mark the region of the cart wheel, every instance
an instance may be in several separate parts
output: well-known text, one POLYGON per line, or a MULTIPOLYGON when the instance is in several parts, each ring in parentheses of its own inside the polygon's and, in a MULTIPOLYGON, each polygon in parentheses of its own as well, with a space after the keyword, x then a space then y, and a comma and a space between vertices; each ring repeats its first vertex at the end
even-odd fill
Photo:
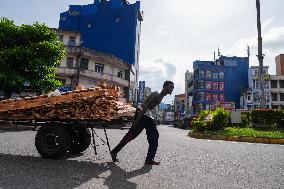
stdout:
POLYGON ((76 127, 70 131, 71 139, 71 145, 69 149, 69 152, 74 154, 79 153, 84 151, 90 146, 91 142, 91 134, 89 129, 88 128, 76 127))
POLYGON ((70 138, 70 134, 66 128, 59 125, 50 125, 46 126, 41 126, 36 135, 35 141, 35 145, 37 150, 42 157, 49 159, 57 159, 63 156, 67 151, 70 147, 71 140, 70 138))

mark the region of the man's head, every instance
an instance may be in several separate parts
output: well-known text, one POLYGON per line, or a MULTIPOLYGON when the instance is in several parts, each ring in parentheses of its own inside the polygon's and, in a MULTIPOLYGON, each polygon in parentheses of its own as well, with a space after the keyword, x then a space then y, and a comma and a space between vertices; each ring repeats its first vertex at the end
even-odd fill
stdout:
POLYGON ((174 83, 171 81, 165 81, 163 85, 163 91, 167 94, 165 95, 169 94, 172 94, 172 92, 174 88, 174 83))

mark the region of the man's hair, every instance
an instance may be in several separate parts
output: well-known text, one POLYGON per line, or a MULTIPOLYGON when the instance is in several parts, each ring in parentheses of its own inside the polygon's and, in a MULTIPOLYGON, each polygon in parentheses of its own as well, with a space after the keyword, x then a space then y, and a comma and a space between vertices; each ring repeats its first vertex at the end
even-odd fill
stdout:
POLYGON ((175 84, 171 81, 165 81, 163 85, 163 88, 171 84, 175 84))

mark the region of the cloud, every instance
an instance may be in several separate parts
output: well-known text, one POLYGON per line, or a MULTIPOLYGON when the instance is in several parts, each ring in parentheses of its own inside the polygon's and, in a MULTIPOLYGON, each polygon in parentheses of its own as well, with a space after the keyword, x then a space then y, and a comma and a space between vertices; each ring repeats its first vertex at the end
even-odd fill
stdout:
MULTIPOLYGON (((262 34, 263 42, 263 54, 265 54, 264 61, 264 65, 270 66, 270 71, 268 71, 272 74, 275 74, 275 62, 271 60, 274 60, 275 56, 279 55, 279 54, 284 52, 284 26, 276 26, 278 27, 273 27, 268 29, 262 34)), ((246 55, 245 52, 246 54, 247 45, 251 46, 250 47, 251 54, 250 65, 258 65, 258 60, 256 56, 254 56, 258 54, 258 42, 257 36, 252 37, 240 39, 239 41, 234 44, 229 48, 228 53, 229 55, 242 56, 246 55)), ((269 19, 266 23, 267 27, 273 20, 273 19, 269 19)), ((223 47, 224 49, 227 47, 223 47)))
MULTIPOLYGON (((145 60, 141 62, 140 67, 139 80, 142 81, 146 81, 145 86, 150 87, 152 91, 160 91, 165 80, 170 80, 175 82, 176 72, 177 74, 177 69, 175 65, 169 62, 168 62, 161 58, 160 58, 153 61, 145 61, 145 60)), ((172 96, 167 96, 164 101, 165 102, 169 103, 173 98, 172 96)), ((182 90, 184 89, 179 89, 182 90)))
POLYGON ((273 22, 275 19, 275 17, 272 17, 268 19, 263 22, 262 27, 263 30, 267 29, 273 22))

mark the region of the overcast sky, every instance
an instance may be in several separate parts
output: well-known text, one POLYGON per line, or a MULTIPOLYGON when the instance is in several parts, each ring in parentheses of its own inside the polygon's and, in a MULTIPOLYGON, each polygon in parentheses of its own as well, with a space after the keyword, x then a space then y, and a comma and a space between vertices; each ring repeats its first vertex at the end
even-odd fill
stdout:
MULTIPOLYGON (((194 60, 213 60, 213 54, 219 46, 222 55, 229 56, 247 56, 247 45, 251 46, 250 66, 259 64, 256 57, 257 51, 257 42, 256 11, 255 0, 150 0, 141 0, 141 8, 144 12, 144 19, 142 26, 140 65, 140 80, 146 80, 146 85, 155 90, 160 90, 164 80, 174 80, 176 87, 173 94, 184 93, 184 75, 186 70, 193 71, 192 64, 194 60)), ((69 4, 90 4, 94 0, 0 0, 0 15, 14 20, 16 24, 32 24, 35 20, 44 23, 51 27, 58 27, 59 14, 64 11, 68 10, 69 4)), ((284 15, 283 10, 284 4, 284 0, 261 0, 261 14, 263 42, 263 51, 265 54, 264 65, 269 67, 270 74, 275 74, 275 57, 281 53, 284 54, 284 15)), ((165 102, 170 103, 173 99, 174 95, 166 97, 165 102)), ((129 0, 133 4, 136 0, 129 0)))

